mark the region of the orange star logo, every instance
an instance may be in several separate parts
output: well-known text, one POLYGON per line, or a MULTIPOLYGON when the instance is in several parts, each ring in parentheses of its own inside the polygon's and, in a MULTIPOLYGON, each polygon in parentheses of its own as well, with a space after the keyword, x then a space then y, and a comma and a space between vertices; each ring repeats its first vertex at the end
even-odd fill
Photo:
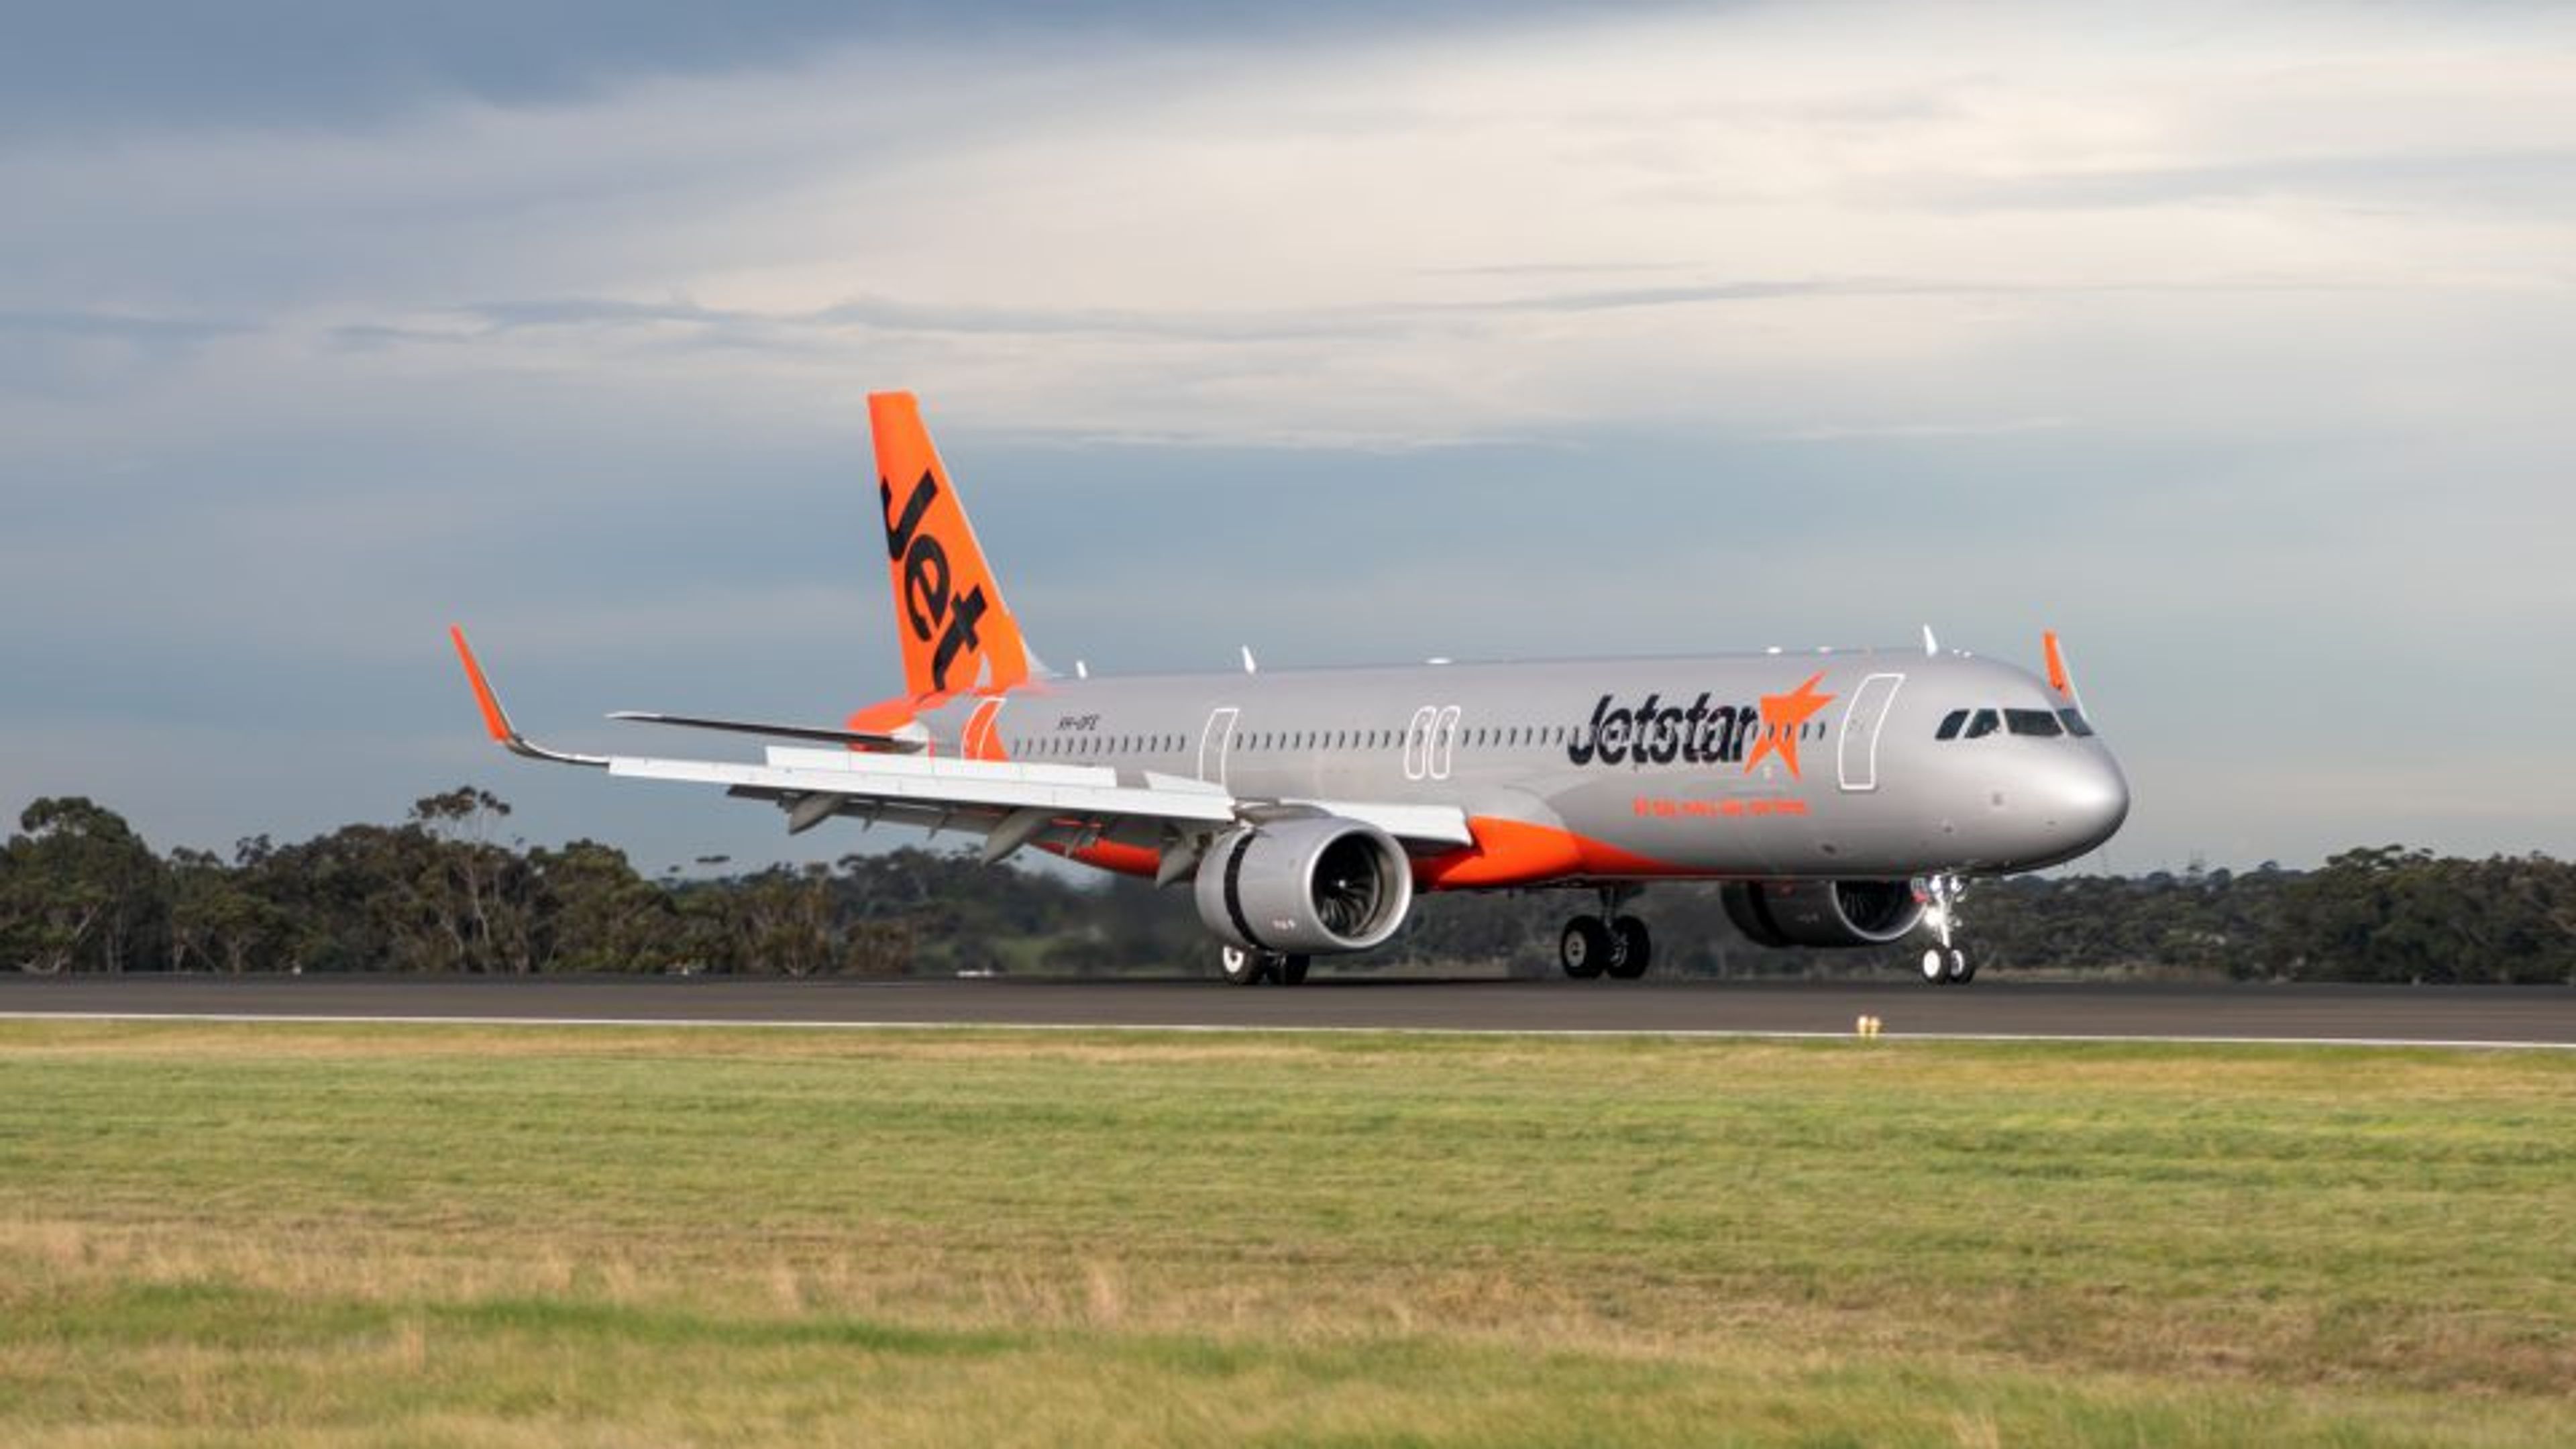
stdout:
POLYGON ((1836 696, 1814 692, 1822 671, 1810 676, 1791 693, 1759 697, 1761 726, 1746 765, 1746 773, 1751 773, 1767 756, 1776 753, 1783 759, 1793 778, 1803 779, 1798 752, 1799 736, 1805 724, 1836 696))

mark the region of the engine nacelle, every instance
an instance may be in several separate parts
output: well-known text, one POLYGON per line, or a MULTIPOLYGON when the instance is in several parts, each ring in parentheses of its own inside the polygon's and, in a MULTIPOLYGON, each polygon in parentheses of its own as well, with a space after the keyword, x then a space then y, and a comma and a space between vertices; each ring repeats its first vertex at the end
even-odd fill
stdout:
POLYGON ((1241 947, 1292 954, 1344 953, 1366 950, 1387 941, 1404 922, 1413 896, 1410 863, 1402 847, 1381 829, 1347 818, 1323 816, 1279 821, 1233 830, 1217 838, 1203 855, 1194 878, 1195 905, 1202 920, 1222 940, 1241 947))
POLYGON ((1925 908, 1908 881, 1835 880, 1805 881, 1731 882, 1722 887, 1721 898, 1731 921, 1749 940, 1767 947, 1862 947, 1888 944, 1906 935, 1922 920, 1925 908))

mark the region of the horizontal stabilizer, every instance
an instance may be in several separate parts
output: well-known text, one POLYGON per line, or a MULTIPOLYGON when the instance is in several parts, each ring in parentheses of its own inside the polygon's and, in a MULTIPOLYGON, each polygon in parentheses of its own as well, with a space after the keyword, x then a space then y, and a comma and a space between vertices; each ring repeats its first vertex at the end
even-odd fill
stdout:
POLYGON ((615 711, 607 716, 611 719, 844 745, 901 753, 919 753, 928 743, 926 733, 917 736, 849 730, 840 728, 741 721, 641 711, 615 711))

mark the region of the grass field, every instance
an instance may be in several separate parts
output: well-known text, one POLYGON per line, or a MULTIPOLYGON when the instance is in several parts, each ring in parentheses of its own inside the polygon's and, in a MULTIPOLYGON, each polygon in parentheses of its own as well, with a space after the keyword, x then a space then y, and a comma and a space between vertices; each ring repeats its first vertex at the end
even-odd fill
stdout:
POLYGON ((2576 1058, 2567 1054, 1822 1043, 45 1023, 0 1025, 0 1441, 12 1444, 1306 1443, 2185 1444, 2576 1443, 2576 1058))

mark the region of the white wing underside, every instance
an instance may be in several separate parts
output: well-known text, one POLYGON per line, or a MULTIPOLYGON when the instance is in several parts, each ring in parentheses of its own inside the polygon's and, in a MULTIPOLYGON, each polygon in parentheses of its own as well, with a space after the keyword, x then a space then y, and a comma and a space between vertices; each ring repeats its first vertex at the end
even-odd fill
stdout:
POLYGON ((612 756, 597 760, 614 776, 725 786, 732 796, 768 800, 788 811, 790 830, 802 831, 836 816, 985 834, 987 859, 998 859, 1029 843, 1076 849, 1106 840, 1149 848, 1194 847, 1208 835, 1241 822, 1286 813, 1334 814, 1373 825, 1411 846, 1436 849, 1473 843, 1463 812, 1457 807, 1311 799, 1242 799, 1215 783, 1149 771, 772 747, 760 763, 612 756))

